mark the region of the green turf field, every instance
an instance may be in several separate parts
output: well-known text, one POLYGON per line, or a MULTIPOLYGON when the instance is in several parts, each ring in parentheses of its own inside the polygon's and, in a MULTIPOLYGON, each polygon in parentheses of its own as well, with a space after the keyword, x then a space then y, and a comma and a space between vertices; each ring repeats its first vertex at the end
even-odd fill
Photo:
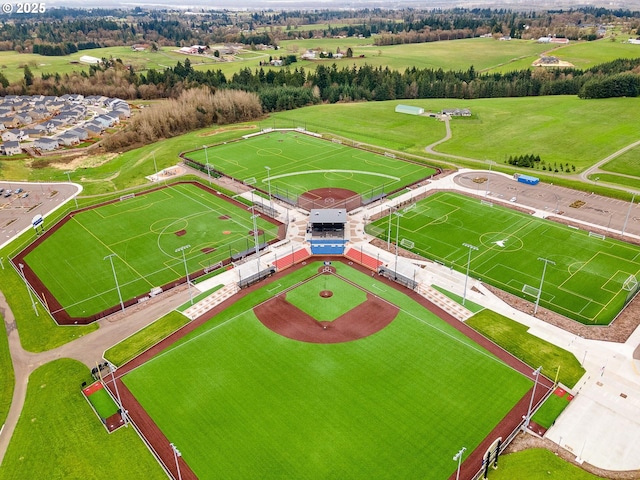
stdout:
POLYGON ((188 153, 187 157, 204 164, 208 163, 214 165, 215 169, 237 179, 252 184, 265 191, 269 190, 269 181, 272 193, 294 199, 299 195, 309 190, 326 187, 341 188, 352 190, 366 198, 385 192, 389 192, 416 182, 433 174, 436 170, 422 165, 403 161, 295 132, 278 131, 188 153))
MULTIPOLYGON (((25 257, 27 263, 73 318, 87 316, 119 304, 112 266, 106 256, 116 254, 112 258, 123 300, 148 293, 153 287, 163 285, 185 276, 185 258, 189 272, 198 271, 254 246, 252 213, 191 184, 179 184, 164 189, 75 214, 69 221, 25 257), (184 253, 175 250, 189 244, 184 253)), ((277 227, 258 217, 258 229, 266 232, 259 237, 260 243, 277 237, 277 227)))
POLYGON ((164 352, 122 378, 170 441, 177 445, 186 461, 199 478, 447 478, 456 470, 451 456, 464 444, 471 452, 533 384, 399 291, 343 264, 335 265, 339 274, 402 308, 390 326, 362 340, 333 344, 314 344, 285 339, 263 326, 251 311, 254 306, 314 275, 322 263, 316 262, 258 290, 238 302, 164 352))
MULTIPOLYGON (((496 205, 488 206, 475 199, 448 193, 437 193, 418 203, 415 209, 405 211, 400 220, 400 238, 415 242, 414 252, 465 272, 470 249, 462 244, 467 243, 479 248, 471 254, 470 271, 471 275, 497 287, 535 302, 545 263, 537 259, 544 258, 554 262, 546 270, 540 305, 586 324, 609 324, 623 307, 629 292, 623 289, 623 284, 630 275, 640 276, 640 248, 620 241, 590 237, 587 232, 530 216, 496 205), (522 293, 526 284, 529 294, 522 293)), ((384 239, 388 236, 388 218, 383 218, 368 227, 370 232, 384 239)), ((395 221, 391 223, 391 238, 396 239, 395 221)))

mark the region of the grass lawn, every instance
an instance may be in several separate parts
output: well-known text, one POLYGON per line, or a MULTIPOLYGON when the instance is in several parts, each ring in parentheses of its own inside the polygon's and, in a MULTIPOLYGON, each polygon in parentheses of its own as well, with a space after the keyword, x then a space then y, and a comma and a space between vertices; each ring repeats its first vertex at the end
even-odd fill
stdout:
MULTIPOLYGON (((61 227, 25 257, 25 261, 72 317, 86 317, 118 304, 120 292, 124 300, 148 293, 151 288, 166 284, 184 276, 186 267, 191 272, 200 270, 251 248, 253 244, 251 213, 193 185, 178 184, 164 189, 75 214, 61 227), (114 275, 117 275, 120 291, 116 290, 114 275), (113 268, 106 257, 112 254, 113 268), (183 259, 182 251, 175 250, 187 246, 183 259)), ((266 233, 260 236, 260 242, 269 241, 277 236, 277 228, 259 217, 257 227, 266 233)))
POLYGON ((568 479, 575 480, 596 480, 602 478, 589 473, 555 455, 553 452, 543 449, 532 449, 506 455, 500 457, 498 470, 489 469, 489 480, 511 480, 515 479, 538 480, 564 480, 568 479))
MULTIPOLYGON (((623 289, 623 284, 631 275, 640 276, 640 247, 610 239, 602 239, 589 236, 587 232, 525 214, 497 205, 489 206, 463 195, 448 193, 437 193, 417 203, 415 208, 404 212, 400 220, 400 238, 415 241, 414 253, 435 260, 464 272, 469 260, 469 249, 462 244, 467 243, 478 248, 471 254, 470 269, 471 274, 501 289, 535 302, 545 265, 538 258, 551 260, 546 269, 539 304, 584 324, 609 324, 622 308, 629 292, 623 289)), ((368 225, 368 232, 382 239, 388 239, 387 217, 368 225)), ((390 238, 396 238, 395 225, 393 221, 390 238)))
POLYGON ((316 273, 321 262, 315 263, 252 293, 161 354, 126 375, 123 379, 168 438, 179 446, 185 460, 200 478, 329 478, 411 478, 421 474, 434 478, 448 478, 456 468, 450 454, 463 442, 471 451, 531 387, 530 381, 487 354, 461 334, 399 292, 343 264, 336 265, 339 274, 375 290, 376 295, 403 307, 397 318, 385 329, 363 340, 334 344, 311 344, 286 339, 265 328, 254 316, 252 306, 316 273))
POLYGON ((398 103, 420 106, 427 111, 440 111, 444 108, 471 108, 472 117, 451 120, 452 139, 438 146, 436 151, 476 159, 486 168, 485 160, 492 160, 503 165, 509 157, 524 154, 538 154, 547 164, 555 162, 574 164, 579 171, 638 139, 633 113, 640 107, 640 98, 617 98, 597 100, 582 100, 574 96, 548 96, 542 97, 462 100, 450 99, 430 99, 406 101, 372 102, 315 106, 275 114, 271 117, 284 124, 306 122, 309 130, 332 133, 360 141, 417 155, 425 156, 424 147, 445 136, 444 124, 432 118, 398 114, 393 111, 398 103), (602 115, 611 120, 602 123, 602 115))
POLYGON ((397 189, 427 177, 434 173, 434 169, 417 164, 391 158, 295 132, 273 132, 246 139, 188 153, 187 157, 203 164, 214 164, 215 169, 242 181, 254 179, 256 186, 266 192, 270 187, 272 194, 294 198, 309 190, 322 187, 345 188, 367 197, 397 189))
POLYGON ((104 358, 117 366, 120 366, 146 350, 189 322, 189 319, 177 311, 172 311, 105 351, 104 358))
POLYGON ((625 186, 629 187, 633 189, 637 189, 640 184, 640 178, 627 177, 619 175, 603 173, 599 172, 601 173, 592 174, 587 177, 592 181, 596 180, 601 184, 605 182, 607 183, 625 186))
MULTIPOLYGON (((640 177, 640 146, 632 149, 619 156, 603 165, 602 165, 601 169, 611 172, 640 177)), ((639 180, 637 178, 635 181, 637 186, 639 180)))
POLYGON ((157 479, 166 479, 166 475, 132 428, 122 428, 109 435, 82 395, 80 388, 82 381, 92 381, 88 368, 75 360, 60 359, 40 367, 30 376, 25 405, 0 469, 0 479, 7 480, 34 478, 61 479, 120 479, 127 480, 132 478, 157 479))
POLYGON ((465 323, 535 369, 539 366, 543 366, 542 373, 550 379, 554 380, 559 369, 558 381, 571 389, 586 372, 573 354, 548 342, 528 333, 528 327, 495 312, 486 309, 469 318, 465 323))
MULTIPOLYGON (((15 381, 15 377, 5 328, 0 334, 0 425, 4 424, 6 418, 11 404, 15 381)), ((0 323, 4 326, 4 319, 2 315, 0 315, 0 323)))
MULTIPOLYGON (((458 295, 453 293, 441 287, 435 285, 431 285, 434 289, 445 295, 449 298, 462 305, 463 296, 458 295)), ((481 305, 477 304, 467 299, 466 298, 464 306, 473 313, 477 313, 485 308, 481 305)))

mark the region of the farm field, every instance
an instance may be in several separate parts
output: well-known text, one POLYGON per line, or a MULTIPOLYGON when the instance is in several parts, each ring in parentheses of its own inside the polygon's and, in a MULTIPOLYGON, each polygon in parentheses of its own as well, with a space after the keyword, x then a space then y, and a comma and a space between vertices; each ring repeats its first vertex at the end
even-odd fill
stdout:
MULTIPOLYGON (((25 262, 71 317, 87 317, 119 304, 114 275, 117 275, 123 301, 146 294, 153 288, 164 285, 185 276, 185 268, 192 274, 254 247, 252 213, 192 184, 178 184, 156 191, 74 214, 64 225, 25 256, 25 262), (112 254, 113 270, 107 257, 112 254), (184 252, 175 250, 184 246, 188 247, 184 252)), ((259 240, 262 244, 277 237, 277 227, 258 217, 259 240)))
MULTIPOLYGON (((584 324, 608 325, 623 307, 629 293, 624 288, 625 281, 632 275, 640 277, 640 247, 614 240, 592 237, 586 232, 524 214, 496 205, 490 206, 461 195, 446 193, 437 193, 416 204, 416 208, 405 212, 400 220, 399 238, 414 242, 413 252, 465 272, 470 250, 464 243, 478 247, 471 255, 470 275, 511 293, 535 302, 545 263, 537 259, 544 258, 556 263, 547 265, 540 301, 540 305, 584 324)), ((382 218, 368 227, 368 232, 386 240, 388 219, 382 218)), ((391 223, 391 239, 396 238, 395 222, 391 223)))
POLYGON ((293 131, 289 132, 273 132, 188 153, 184 156, 203 164, 209 163, 214 169, 248 184, 254 184, 264 192, 270 188, 273 195, 293 199, 310 190, 326 187, 348 189, 368 199, 383 191, 387 193, 419 181, 435 173, 434 169, 419 164, 403 161, 293 131))
POLYGON ((382 478, 414 478, 419 471, 429 478, 448 478, 457 467, 450 457, 464 444, 470 453, 528 392, 533 382, 516 372, 398 290, 342 263, 333 262, 338 274, 329 288, 340 289, 340 282, 378 296, 399 308, 393 321, 377 333, 358 340, 339 343, 307 343, 283 337, 262 325, 253 308, 284 292, 295 295, 297 288, 316 289, 315 295, 327 287, 321 282, 312 287, 299 283, 314 277, 323 263, 316 261, 252 292, 161 353, 124 375, 123 381, 166 436, 179 448, 184 459, 199 478, 382 478))
MULTIPOLYGON (((548 164, 558 163, 575 165, 578 172, 639 139, 632 112, 640 108, 640 98, 615 98, 592 101, 570 96, 549 96, 544 97, 461 100, 443 99, 409 100, 316 106, 275 114, 271 117, 280 123, 305 122, 308 129, 320 132, 330 132, 360 141, 417 155, 425 156, 424 147, 445 136, 444 125, 432 118, 396 114, 393 109, 399 103, 423 107, 427 111, 439 112, 444 108, 471 108, 472 117, 451 120, 452 139, 436 147, 437 152, 479 160, 485 168, 484 160, 492 160, 503 166, 509 156, 537 154, 548 164), (403 128, 416 128, 397 135, 403 128), (601 120, 603 114, 609 119, 605 124, 601 120), (355 119, 353 126, 348 119, 355 119), (397 117, 412 117, 403 120, 397 117)), ((463 159, 452 159, 458 163, 463 159)))

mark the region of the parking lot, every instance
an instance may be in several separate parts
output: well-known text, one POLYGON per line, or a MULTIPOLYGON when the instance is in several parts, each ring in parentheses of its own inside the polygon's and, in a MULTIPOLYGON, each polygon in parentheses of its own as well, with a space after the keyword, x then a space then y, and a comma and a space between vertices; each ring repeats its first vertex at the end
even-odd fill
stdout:
POLYGON ((78 186, 68 183, 40 183, 10 182, 0 181, 0 188, 4 191, 0 192, 0 247, 2 247, 18 234, 31 227, 32 218, 38 214, 45 216, 71 199, 74 194, 80 191, 78 186), (11 194, 7 196, 7 190, 11 190, 11 194), (20 193, 14 193, 20 188, 20 193))

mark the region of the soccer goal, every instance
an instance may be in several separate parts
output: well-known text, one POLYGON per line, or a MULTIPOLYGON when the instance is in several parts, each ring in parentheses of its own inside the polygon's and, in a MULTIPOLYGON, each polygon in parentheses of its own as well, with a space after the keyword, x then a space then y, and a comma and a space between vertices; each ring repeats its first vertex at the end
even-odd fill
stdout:
POLYGON ((606 238, 605 235, 589 231, 588 235, 590 236, 588 237, 594 237, 603 240, 606 238))
POLYGON ((538 288, 525 284, 522 289, 522 291, 525 295, 529 295, 537 298, 538 295, 540 291, 538 288))
POLYGON ((488 201, 482 200, 481 199, 481 204, 489 207, 493 207, 494 205, 493 203, 488 201))
POLYGON ((413 241, 409 240, 410 239, 403 238, 402 240, 401 238, 400 245, 403 247, 409 249, 413 249, 415 245, 413 241))
POLYGON ((632 274, 623 282, 622 289, 628 292, 625 302, 625 305, 629 303, 635 296, 640 288, 638 281, 635 275, 632 274))
POLYGON ((384 152, 386 153, 384 155, 389 158, 396 159, 396 155, 392 153, 388 152, 384 152))
POLYGON ((131 194, 127 194, 120 197, 119 200, 122 201, 130 199, 135 198, 135 193, 129 193, 131 194))
POLYGON ((415 209, 417 207, 417 203, 414 202, 407 206, 403 209, 403 213, 406 213, 410 211, 415 209))
POLYGON ((246 185, 253 185, 257 183, 257 181, 255 177, 251 177, 246 179, 242 182, 246 185))
POLYGON ((342 141, 339 139, 334 139, 336 138, 332 139, 332 142, 338 144, 342 144, 342 141))

